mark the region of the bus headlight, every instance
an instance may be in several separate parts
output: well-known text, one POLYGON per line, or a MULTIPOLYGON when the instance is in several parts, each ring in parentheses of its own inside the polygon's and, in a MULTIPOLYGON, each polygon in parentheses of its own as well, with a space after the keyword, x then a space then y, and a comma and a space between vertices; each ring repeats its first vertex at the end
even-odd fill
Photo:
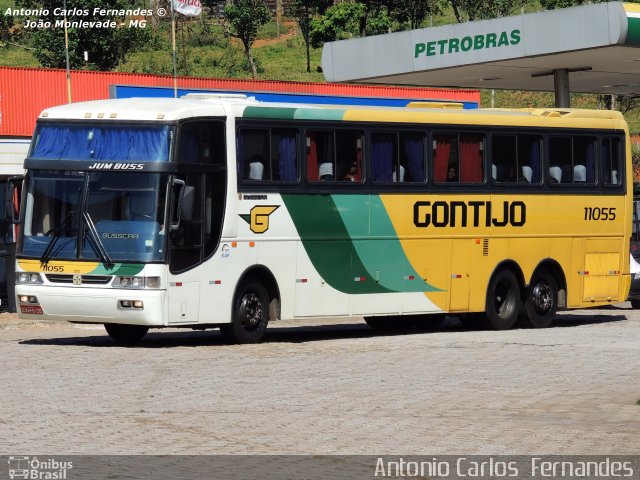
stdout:
POLYGON ((42 284, 43 282, 40 273, 22 272, 16 272, 16 284, 42 284))
POLYGON ((147 288, 160 288, 161 284, 160 277, 153 277, 131 276, 117 276, 114 280, 112 285, 115 287, 130 288, 134 289, 147 288))

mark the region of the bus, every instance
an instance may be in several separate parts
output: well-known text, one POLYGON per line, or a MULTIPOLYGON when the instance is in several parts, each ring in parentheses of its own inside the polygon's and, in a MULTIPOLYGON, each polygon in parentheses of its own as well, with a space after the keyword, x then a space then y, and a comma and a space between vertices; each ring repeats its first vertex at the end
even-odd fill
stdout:
POLYGON ((0 205, 5 206, 4 210, 0 209, 0 312, 8 311, 12 312, 16 311, 14 288, 15 272, 15 249, 16 227, 10 220, 14 215, 13 210, 17 211, 19 207, 19 188, 13 188, 14 180, 19 180, 24 173, 23 168, 23 163, 29 149, 30 139, 23 137, 8 137, 0 136, 0 205), (13 193, 13 198, 6 197, 9 191, 13 193))
POLYGON ((632 195, 628 128, 619 112, 564 109, 465 110, 418 103, 400 108, 263 104, 242 95, 192 95, 177 99, 132 99, 85 102, 45 109, 38 119, 25 167, 16 260, 16 299, 20 318, 104 324, 108 334, 118 342, 136 342, 152 328, 181 327, 196 329, 218 328, 229 342, 252 343, 261 341, 269 321, 318 317, 363 317, 373 328, 392 329, 438 324, 446 315, 459 316, 465 324, 501 330, 520 325, 533 328, 549 327, 558 310, 601 306, 626 301, 630 283, 629 258, 632 195))

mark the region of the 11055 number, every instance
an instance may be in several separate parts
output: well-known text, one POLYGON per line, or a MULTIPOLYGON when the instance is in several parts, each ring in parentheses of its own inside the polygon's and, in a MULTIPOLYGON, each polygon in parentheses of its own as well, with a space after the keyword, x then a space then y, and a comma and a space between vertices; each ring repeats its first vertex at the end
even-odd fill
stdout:
POLYGON ((616 207, 584 207, 584 220, 590 220, 599 221, 597 220, 606 221, 612 221, 616 219, 616 207))

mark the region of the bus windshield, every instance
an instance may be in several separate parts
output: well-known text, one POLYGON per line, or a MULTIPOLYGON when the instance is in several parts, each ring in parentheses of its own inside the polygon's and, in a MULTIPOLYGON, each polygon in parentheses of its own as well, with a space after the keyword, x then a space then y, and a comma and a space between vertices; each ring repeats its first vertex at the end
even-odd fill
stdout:
POLYGON ((29 158, 53 160, 96 160, 130 162, 136 161, 155 162, 168 161, 173 128, 167 125, 137 125, 133 126, 118 124, 74 124, 44 123, 38 125, 34 138, 34 145, 29 158))
POLYGON ((32 170, 27 181, 23 238, 18 253, 26 257, 37 258, 45 263, 52 259, 74 259, 97 260, 108 266, 117 261, 136 262, 159 261, 165 259, 164 222, 168 175, 159 173, 96 171, 92 172, 32 170))

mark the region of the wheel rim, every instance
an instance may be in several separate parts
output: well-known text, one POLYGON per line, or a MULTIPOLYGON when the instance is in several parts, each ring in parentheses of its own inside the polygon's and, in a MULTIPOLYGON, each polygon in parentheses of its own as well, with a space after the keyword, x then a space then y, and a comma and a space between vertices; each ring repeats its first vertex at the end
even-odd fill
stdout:
POLYGON ((495 310, 499 317, 506 318, 512 315, 516 304, 516 298, 515 291, 511 282, 504 280, 499 282, 495 290, 493 303, 495 310))
POLYGON ((248 292, 243 295, 240 306, 241 318, 241 323, 246 330, 256 330, 263 324, 263 306, 260 297, 254 292, 248 292))
POLYGON ((540 314, 545 314, 552 310, 553 304, 553 293, 550 285, 546 282, 540 281, 534 287, 531 292, 531 302, 536 312, 540 314))

